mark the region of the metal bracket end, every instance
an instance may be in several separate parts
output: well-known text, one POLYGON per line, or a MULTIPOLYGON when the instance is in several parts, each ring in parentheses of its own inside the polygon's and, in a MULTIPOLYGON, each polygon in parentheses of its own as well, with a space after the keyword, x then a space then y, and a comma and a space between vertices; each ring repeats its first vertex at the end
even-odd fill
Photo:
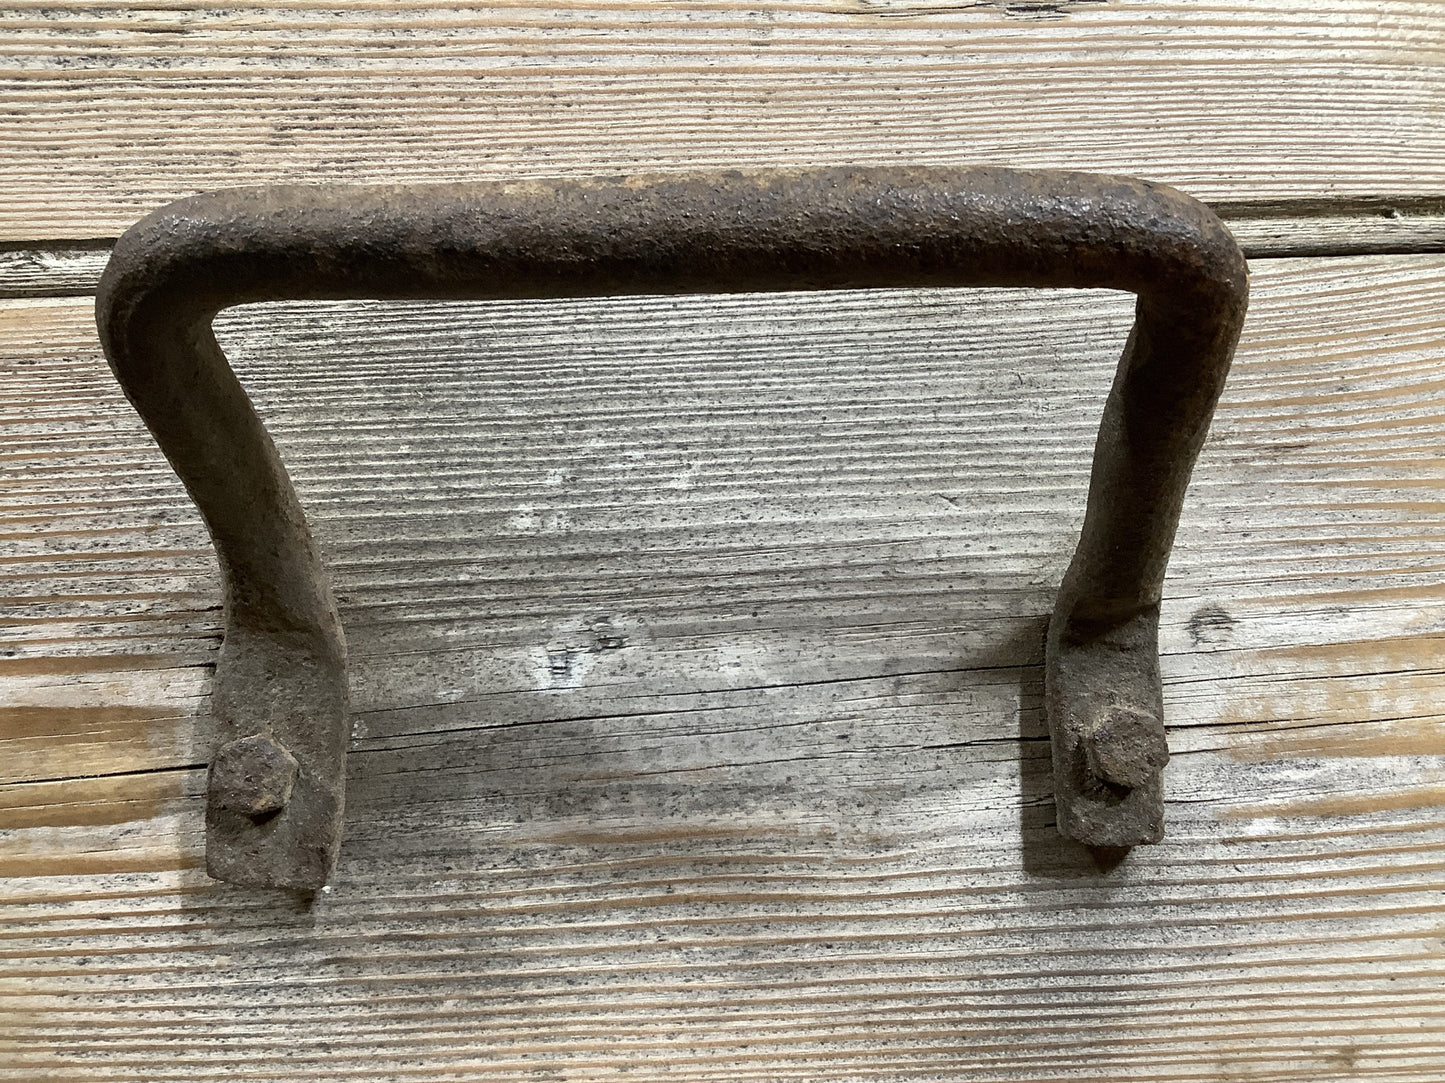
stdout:
POLYGON ((1159 842, 1164 836, 1163 769, 1170 757, 1164 727, 1157 645, 1157 609, 1110 628, 1080 637, 1067 633, 1068 624, 1057 615, 1050 623, 1045 662, 1045 702, 1051 738, 1058 830, 1062 835, 1087 845, 1119 848, 1159 842))
MULTIPOLYGON (((335 866, 340 847, 343 812, 342 793, 327 788, 323 779, 298 775, 296 788, 286 808, 270 815, 252 816, 230 807, 226 790, 215 782, 217 768, 213 765, 206 812, 206 870, 213 878, 248 887, 317 891, 326 884, 335 866)), ((218 762, 224 761, 229 745, 218 754, 218 762)))
POLYGON ((309 649, 297 647, 292 636, 259 635, 239 627, 228 631, 218 664, 212 697, 219 744, 209 772, 206 817, 206 864, 210 876, 243 886, 315 891, 324 886, 334 869, 342 837, 346 751, 349 735, 349 710, 344 661, 337 623, 334 641, 309 649))

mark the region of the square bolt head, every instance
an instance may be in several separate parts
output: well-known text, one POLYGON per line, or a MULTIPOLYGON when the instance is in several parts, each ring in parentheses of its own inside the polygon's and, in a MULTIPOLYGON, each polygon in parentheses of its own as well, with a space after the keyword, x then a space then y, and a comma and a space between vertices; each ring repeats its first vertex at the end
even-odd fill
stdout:
POLYGON ((254 818, 260 818, 279 812, 289 802, 298 770, 298 762, 288 751, 268 735, 257 734, 230 742, 220 749, 211 767, 210 786, 213 797, 221 807, 254 818))
POLYGON ((1147 712, 1123 706, 1113 706, 1108 709, 1084 735, 1084 748, 1088 770, 1096 777, 1113 785, 1128 789, 1139 787, 1168 763, 1169 755, 1163 724, 1158 718, 1147 712))

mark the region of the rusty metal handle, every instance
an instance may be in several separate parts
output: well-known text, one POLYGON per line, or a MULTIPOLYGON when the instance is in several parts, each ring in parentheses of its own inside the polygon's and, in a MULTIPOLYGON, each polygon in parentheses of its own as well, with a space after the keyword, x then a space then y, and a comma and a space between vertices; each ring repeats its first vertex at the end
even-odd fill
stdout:
POLYGON ((1047 636, 1046 681, 1060 831, 1088 844, 1125 846, 1162 838, 1164 741, 1156 622, 1164 572, 1189 476, 1232 358, 1248 299, 1246 262, 1227 230, 1206 207, 1169 188, 1124 178, 997 169, 844 168, 582 181, 536 181, 415 187, 273 187, 231 190, 180 200, 147 217, 121 237, 100 284, 96 320, 112 370, 195 500, 214 538, 224 584, 226 629, 211 700, 222 740, 211 770, 207 815, 207 866, 212 876, 244 884, 316 889, 330 876, 340 841, 348 718, 344 639, 332 594, 289 477, 210 329, 215 313, 235 304, 282 299, 478 299, 939 286, 1111 287, 1137 293, 1136 319, 1105 407, 1080 543, 1063 582, 1047 636))

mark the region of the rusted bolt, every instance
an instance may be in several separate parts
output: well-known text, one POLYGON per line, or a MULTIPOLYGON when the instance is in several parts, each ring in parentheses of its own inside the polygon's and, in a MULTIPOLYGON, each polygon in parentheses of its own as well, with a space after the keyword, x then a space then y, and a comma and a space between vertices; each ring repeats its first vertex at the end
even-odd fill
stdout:
POLYGON ((1133 789, 1142 785, 1167 764, 1169 755, 1162 721, 1150 713, 1125 706, 1115 706, 1108 709, 1082 737, 1088 771, 1102 781, 1126 789, 1133 789))
POLYGON ((220 749, 212 765, 210 785, 220 807, 258 819, 279 812, 289 802, 298 771, 298 762, 289 752, 268 735, 256 734, 229 742, 220 749))

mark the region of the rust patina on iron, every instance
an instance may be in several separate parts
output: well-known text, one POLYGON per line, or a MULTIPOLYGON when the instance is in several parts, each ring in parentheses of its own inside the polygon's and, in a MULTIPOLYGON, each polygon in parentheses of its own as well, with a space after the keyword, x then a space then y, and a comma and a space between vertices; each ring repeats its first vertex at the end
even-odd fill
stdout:
POLYGON ((215 541, 225 588, 226 630, 212 697, 222 742, 212 769, 208 807, 208 868, 213 876, 244 884, 316 889, 329 877, 339 847, 348 725, 344 638, 328 581, 285 468, 210 330, 213 315, 230 305, 278 299, 504 299, 603 295, 967 286, 1108 287, 1137 293, 1136 319, 1103 412, 1081 540, 1061 587, 1047 638, 1046 685, 1060 831, 1087 844, 1118 847, 1159 840, 1164 833, 1161 770, 1167 760, 1157 648, 1157 620, 1163 578, 1188 480, 1228 370, 1247 304, 1247 270, 1242 254, 1221 222, 1199 203, 1169 188, 1125 178, 985 168, 833 169, 414 187, 267 187, 216 192, 179 201, 150 215, 121 237, 101 283, 97 305, 99 332, 112 369, 198 505, 215 541))

